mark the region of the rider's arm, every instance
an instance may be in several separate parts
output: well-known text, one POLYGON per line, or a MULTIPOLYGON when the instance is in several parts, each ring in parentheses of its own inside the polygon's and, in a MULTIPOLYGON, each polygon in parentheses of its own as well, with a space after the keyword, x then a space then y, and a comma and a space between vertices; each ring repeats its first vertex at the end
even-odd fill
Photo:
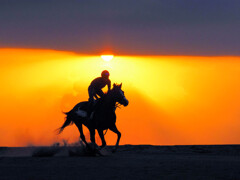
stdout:
POLYGON ((110 79, 107 85, 108 85, 108 92, 111 88, 111 82, 110 79))

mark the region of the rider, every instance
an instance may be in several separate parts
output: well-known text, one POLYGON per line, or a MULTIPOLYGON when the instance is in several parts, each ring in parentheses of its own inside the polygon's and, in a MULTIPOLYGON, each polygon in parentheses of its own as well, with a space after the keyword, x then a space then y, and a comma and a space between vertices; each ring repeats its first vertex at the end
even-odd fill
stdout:
POLYGON ((104 70, 103 72, 102 70, 101 77, 96 78, 93 80, 88 88, 89 98, 89 110, 88 115, 91 112, 94 101, 94 96, 97 100, 98 98, 99 95, 101 98, 105 95, 104 94, 102 90, 102 88, 104 88, 107 84, 108 88, 108 92, 111 88, 111 82, 109 78, 110 75, 108 71, 106 70, 104 70))
POLYGON ((105 96, 104 95, 103 90, 102 92, 102 88, 104 88, 107 84, 108 88, 108 92, 110 90, 111 86, 111 82, 109 78, 109 74, 110 75, 108 71, 106 70, 104 70, 103 72, 102 70, 101 77, 96 78, 93 80, 88 88, 89 97, 89 101, 91 104, 94 100, 94 96, 97 100, 98 99, 97 95, 101 97, 105 96))

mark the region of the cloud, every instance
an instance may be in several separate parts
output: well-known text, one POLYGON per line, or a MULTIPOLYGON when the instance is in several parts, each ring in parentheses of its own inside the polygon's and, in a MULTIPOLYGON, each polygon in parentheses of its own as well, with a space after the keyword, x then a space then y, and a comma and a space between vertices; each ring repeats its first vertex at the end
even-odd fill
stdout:
POLYGON ((53 49, 66 50, 90 54, 97 54, 109 49, 119 54, 147 54, 151 55, 156 54, 199 55, 240 55, 239 49, 240 41, 238 33, 240 31, 239 18, 240 14, 239 10, 240 6, 240 2, 236 0, 200 0, 194 0, 190 1, 186 0, 148 0, 150 1, 142 0, 115 1, 105 0, 102 1, 94 0, 89 1, 71 0, 67 2, 62 0, 34 1, 22 0, 24 1, 10 0, 10 1, 0 1, 0 22, 1 26, 0 33, 1 40, 0 47, 20 47, 53 49))

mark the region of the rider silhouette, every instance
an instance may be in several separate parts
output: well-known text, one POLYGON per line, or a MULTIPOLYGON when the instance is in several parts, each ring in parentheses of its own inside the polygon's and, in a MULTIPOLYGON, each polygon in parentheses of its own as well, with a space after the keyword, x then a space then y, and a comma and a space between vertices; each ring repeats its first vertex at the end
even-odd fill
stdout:
POLYGON ((102 88, 104 88, 107 84, 108 88, 108 92, 111 88, 111 82, 109 78, 110 73, 106 70, 105 70, 101 72, 101 77, 96 78, 93 80, 88 88, 89 98, 89 105, 87 113, 89 118, 91 112, 95 109, 93 109, 94 100, 94 96, 97 100, 99 95, 102 98, 104 95, 102 88))

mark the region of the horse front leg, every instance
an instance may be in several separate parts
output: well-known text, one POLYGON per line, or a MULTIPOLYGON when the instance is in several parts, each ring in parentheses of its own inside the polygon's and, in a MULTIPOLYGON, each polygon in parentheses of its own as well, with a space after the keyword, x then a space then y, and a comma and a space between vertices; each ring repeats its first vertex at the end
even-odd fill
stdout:
POLYGON ((119 145, 120 137, 121 139, 121 134, 118 130, 115 124, 113 127, 109 128, 112 132, 116 133, 118 137, 117 140, 116 144, 112 152, 116 152, 119 145))
POLYGON ((101 129, 97 129, 97 130, 102 142, 102 144, 101 148, 105 147, 106 146, 106 142, 104 137, 103 130, 101 129))

